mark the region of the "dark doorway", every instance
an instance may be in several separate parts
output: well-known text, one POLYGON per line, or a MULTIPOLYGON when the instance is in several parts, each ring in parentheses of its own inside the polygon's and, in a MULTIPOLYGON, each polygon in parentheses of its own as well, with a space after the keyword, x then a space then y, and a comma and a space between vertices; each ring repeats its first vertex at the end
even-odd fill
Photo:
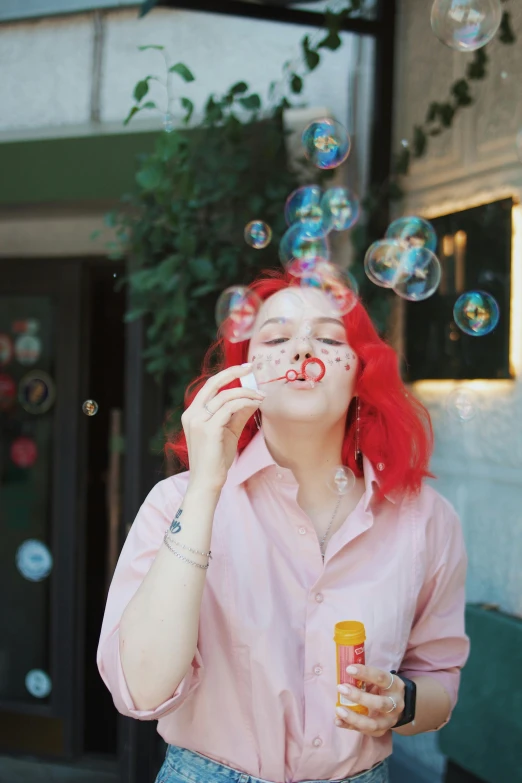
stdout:
POLYGON ((90 265, 86 271, 88 350, 82 385, 85 399, 94 401, 99 408, 94 416, 84 415, 82 422, 86 436, 85 497, 84 527, 85 531, 85 558, 84 569, 85 635, 83 649, 84 703, 84 753, 96 755, 117 755, 117 713, 110 694, 101 679, 96 664, 96 653, 108 588, 119 550, 118 544, 119 530, 113 523, 120 524, 122 461, 123 457, 122 414, 124 401, 125 343, 124 327, 125 295, 118 284, 124 270, 122 265, 104 262, 99 264, 90 265))

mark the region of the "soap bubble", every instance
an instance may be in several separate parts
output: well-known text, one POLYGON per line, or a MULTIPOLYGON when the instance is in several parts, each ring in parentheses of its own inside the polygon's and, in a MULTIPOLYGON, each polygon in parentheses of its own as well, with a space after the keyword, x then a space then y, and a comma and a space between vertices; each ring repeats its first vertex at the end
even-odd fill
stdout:
POLYGON ((403 249, 424 247, 434 252, 437 247, 437 235, 432 225, 427 221, 422 218, 413 216, 408 216, 396 220, 391 223, 386 232, 385 237, 398 242, 403 249))
POLYGON ((268 246, 272 238, 272 231, 269 225, 263 221, 259 220, 254 220, 247 224, 244 231, 244 237, 247 244, 256 249, 263 249, 268 246))
POLYGON ((220 296, 216 305, 216 320, 220 334, 232 343, 238 343, 251 337, 254 325, 261 303, 259 296, 248 288, 241 286, 232 286, 224 291, 220 296))
POLYGON ((401 261, 392 289, 402 298, 409 301, 421 301, 431 297, 438 287, 441 279, 441 265, 436 255, 426 247, 421 247, 406 251, 402 254, 401 261))
POLYGON ((343 316, 350 312, 358 302, 358 286, 356 280, 350 272, 326 261, 321 261, 308 273, 301 276, 301 286, 306 287, 317 288, 326 294, 336 315, 343 316))
POLYGON ((310 123, 303 132, 302 141, 306 157, 317 167, 324 170, 336 168, 346 160, 350 152, 351 142, 346 128, 333 119, 325 118, 310 123))
POLYGON ((397 277, 401 262, 403 252, 398 242, 388 239, 386 240, 380 240, 372 244, 368 250, 365 257, 364 264, 365 273, 372 282, 381 287, 388 288, 392 287, 397 277))
POLYGON ((174 119, 171 113, 167 112, 164 116, 163 121, 163 127, 165 131, 165 132, 170 133, 174 131, 174 119))
POLYGON ((324 218, 323 221, 324 225, 336 231, 343 231, 352 228, 356 223, 360 215, 360 206, 358 198, 347 188, 343 187, 334 187, 328 189, 324 194, 321 201, 321 206, 324 218))
POLYGON ((98 403, 91 399, 87 399, 82 405, 82 410, 85 415, 90 416, 95 416, 99 409, 98 403))
POLYGON ((458 421, 467 422, 474 418, 477 414, 480 408, 478 395, 470 389, 463 388, 459 388, 452 391, 447 397, 445 403, 446 410, 450 417, 458 421))
POLYGON ((290 226, 300 221, 307 220, 311 223, 318 225, 322 225, 323 215, 323 211, 321 205, 321 200, 323 192, 322 188, 316 185, 307 185, 299 188, 292 192, 286 201, 285 210, 285 218, 288 225, 290 226))
POLYGON ((449 47, 461 52, 470 52, 478 49, 489 43, 498 31, 502 18, 502 12, 500 0, 434 0, 431 12, 431 24, 433 31, 440 41, 449 47))
POLYGON ((337 466, 332 473, 332 474, 328 481, 328 487, 336 494, 340 496, 346 495, 354 488, 356 479, 355 480, 355 475, 352 470, 344 466, 337 466))
POLYGON ((481 291, 471 291, 461 295, 455 304, 453 314, 455 322, 460 329, 467 334, 473 336, 483 336, 488 334, 494 330, 498 324, 500 315, 499 307, 495 299, 488 293, 481 291))
POLYGON ((300 276, 300 269, 306 270, 309 265, 315 266, 315 259, 320 258, 325 259, 329 258, 329 245, 327 236, 322 226, 308 220, 304 220, 289 227, 282 238, 279 249, 280 260, 285 268, 296 276, 300 276), (299 264, 294 264, 295 260, 299 264))

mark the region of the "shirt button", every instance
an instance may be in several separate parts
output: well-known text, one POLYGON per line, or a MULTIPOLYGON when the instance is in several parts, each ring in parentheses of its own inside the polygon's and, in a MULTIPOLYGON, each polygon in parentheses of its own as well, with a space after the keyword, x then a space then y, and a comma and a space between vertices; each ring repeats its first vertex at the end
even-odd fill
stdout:
POLYGON ((313 741, 313 745, 316 747, 318 747, 322 746, 323 742, 321 738, 320 737, 316 737, 313 741))
POLYGON ((317 675, 321 675, 323 670, 322 671, 322 667, 318 666, 315 666, 314 669, 314 673, 317 675))
POLYGON ((277 479, 281 479, 283 478, 283 474, 279 472, 276 473, 276 477, 277 479))
POLYGON ((300 527, 298 532, 302 535, 306 534, 306 528, 302 527, 300 527))
POLYGON ((323 602, 324 598, 323 594, 321 593, 317 593, 315 597, 316 602, 320 603, 323 602))

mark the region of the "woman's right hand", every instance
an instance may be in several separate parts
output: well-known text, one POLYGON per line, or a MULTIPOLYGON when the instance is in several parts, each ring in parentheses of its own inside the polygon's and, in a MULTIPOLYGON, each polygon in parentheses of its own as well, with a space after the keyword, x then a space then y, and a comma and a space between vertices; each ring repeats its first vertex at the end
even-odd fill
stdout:
POLYGON ((261 392, 242 387, 218 391, 234 380, 252 373, 252 364, 229 367, 208 379, 180 419, 187 439, 191 483, 217 491, 221 491, 235 457, 239 438, 247 422, 260 406, 265 395, 261 392))

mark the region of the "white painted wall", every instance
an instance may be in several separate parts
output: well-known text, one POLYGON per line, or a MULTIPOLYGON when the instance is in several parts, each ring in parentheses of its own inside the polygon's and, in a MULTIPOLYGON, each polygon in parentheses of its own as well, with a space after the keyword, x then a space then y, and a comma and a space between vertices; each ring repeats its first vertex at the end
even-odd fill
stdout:
MULTIPOLYGON (((300 58, 299 42, 306 33, 314 35, 316 31, 298 26, 211 14, 174 10, 158 9, 138 20, 136 9, 52 18, 39 21, 0 24, 0 107, 0 139, 118 131, 133 102, 132 93, 135 83, 148 74, 163 75, 163 58, 157 51, 138 52, 137 46, 153 43, 165 45, 170 63, 182 61, 193 70, 197 81, 187 85, 174 79, 180 93, 196 103, 196 120, 210 92, 222 93, 236 81, 243 79, 266 98, 270 82, 281 78, 283 62, 300 58), (101 67, 101 124, 91 123, 90 117, 96 18, 101 39, 100 47, 101 67)), ((362 63, 359 75, 370 68, 367 55, 361 60, 356 36, 344 34, 345 45, 335 53, 324 51, 322 66, 307 78, 303 99, 308 105, 327 106, 342 121, 353 125, 354 76, 358 62, 362 63)), ((135 119, 130 127, 143 130, 161 126, 161 117, 148 113, 148 119, 135 119)), ((158 84, 152 84, 151 97, 163 105, 166 95, 158 84)))
MULTIPOLYGON (((477 418, 465 424, 449 419, 443 406, 448 392, 458 384, 434 383, 415 384, 413 390, 430 410, 435 428, 436 446, 432 467, 438 478, 434 486, 454 504, 462 519, 469 558, 467 593, 468 601, 497 603, 503 611, 522 616, 522 419, 522 214, 519 207, 514 215, 518 228, 514 244, 512 358, 517 377, 513 382, 469 383, 481 396, 483 409, 477 418)), ((454 129, 433 141, 429 155, 413 165, 411 175, 404 179, 407 196, 400 213, 416 213, 431 217, 478 205, 507 195, 522 196, 522 166, 516 155, 515 136, 522 123, 522 103, 519 99, 522 70, 522 9, 519 3, 510 3, 519 42, 509 47, 494 41, 487 51, 492 55, 491 78, 476 87, 478 104, 463 111, 454 129), (507 80, 500 77, 503 70, 509 74, 507 80)), ((415 123, 423 121, 429 101, 444 99, 453 80, 463 74, 471 55, 460 54, 443 46, 433 35, 430 26, 431 0, 402 0, 399 30, 395 146, 408 137, 415 123)), ((429 764, 435 782, 444 762, 437 750, 436 733, 412 738, 395 738, 400 750, 415 756, 419 764, 429 764)))

